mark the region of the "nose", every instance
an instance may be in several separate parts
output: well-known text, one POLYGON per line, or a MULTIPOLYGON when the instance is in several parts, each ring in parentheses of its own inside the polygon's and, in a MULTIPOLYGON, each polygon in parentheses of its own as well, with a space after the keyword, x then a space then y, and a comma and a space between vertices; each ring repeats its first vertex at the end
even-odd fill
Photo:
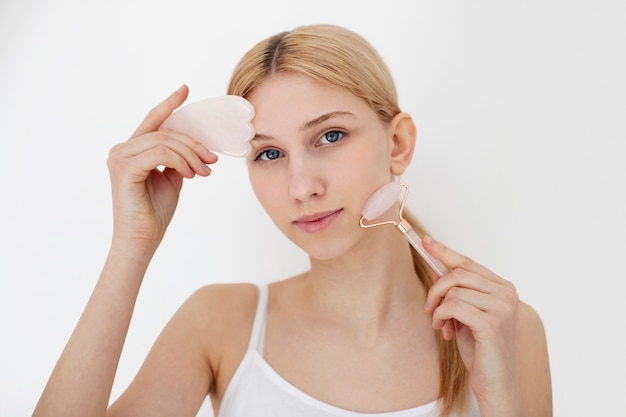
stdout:
POLYGON ((289 163, 289 191, 290 197, 301 202, 305 202, 313 198, 319 197, 324 194, 325 187, 322 177, 322 170, 313 162, 311 157, 291 155, 289 163))

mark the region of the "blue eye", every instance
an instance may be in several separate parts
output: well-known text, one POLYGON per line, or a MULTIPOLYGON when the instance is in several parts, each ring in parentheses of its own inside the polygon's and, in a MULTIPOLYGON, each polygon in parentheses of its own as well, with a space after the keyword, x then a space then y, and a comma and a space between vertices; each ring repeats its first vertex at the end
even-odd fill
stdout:
POLYGON ((334 143, 336 142, 343 137, 344 133, 339 131, 333 130, 335 131, 330 131, 324 134, 320 140, 321 143, 334 143))
POLYGON ((266 161, 271 161, 279 158, 282 156, 282 152, 278 150, 274 149, 269 149, 260 153, 255 159, 255 160, 259 160, 260 159, 266 161))

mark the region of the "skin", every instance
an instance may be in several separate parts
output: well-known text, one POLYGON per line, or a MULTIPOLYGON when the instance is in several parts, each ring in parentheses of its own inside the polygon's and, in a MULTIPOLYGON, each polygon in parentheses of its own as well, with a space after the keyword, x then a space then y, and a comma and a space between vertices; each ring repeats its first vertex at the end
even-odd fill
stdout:
MULTIPOLYGON (((410 116, 402 112, 388 124, 381 123, 367 103, 345 91, 293 73, 270 76, 247 97, 255 107, 255 125, 258 135, 252 142, 253 151, 248 160, 250 180, 257 197, 279 229, 311 256, 310 271, 271 285, 264 359, 286 380, 316 398, 341 408, 370 413, 415 407, 437 399, 439 374, 436 331, 443 331, 445 338, 456 338, 483 416, 552 416, 549 367, 544 332, 537 314, 519 299, 513 285, 472 260, 427 237, 423 246, 452 272, 441 277, 427 294, 414 272, 408 243, 392 226, 363 230, 357 225, 364 202, 375 190, 406 170, 413 154, 416 132, 410 116)), ((166 117, 186 100, 187 90, 185 86, 151 111, 130 140, 112 148, 109 159, 113 195, 114 229, 110 252, 94 292, 44 391, 34 415, 194 416, 206 395, 210 393, 217 414, 224 391, 246 351, 257 301, 257 289, 251 285, 210 285, 195 292, 167 324, 128 390, 107 410, 112 383, 134 305, 144 273, 172 218, 184 178, 209 175, 216 157, 191 138, 174 131, 156 131, 166 117)))

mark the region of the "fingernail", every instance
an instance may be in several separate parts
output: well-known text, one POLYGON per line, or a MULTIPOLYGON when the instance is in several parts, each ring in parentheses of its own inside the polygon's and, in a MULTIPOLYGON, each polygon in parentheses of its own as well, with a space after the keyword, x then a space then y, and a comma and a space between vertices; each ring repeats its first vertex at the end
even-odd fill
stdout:
POLYGON ((434 238, 433 240, 430 236, 426 235, 424 238, 425 243, 428 243, 426 244, 431 245, 435 243, 434 238))

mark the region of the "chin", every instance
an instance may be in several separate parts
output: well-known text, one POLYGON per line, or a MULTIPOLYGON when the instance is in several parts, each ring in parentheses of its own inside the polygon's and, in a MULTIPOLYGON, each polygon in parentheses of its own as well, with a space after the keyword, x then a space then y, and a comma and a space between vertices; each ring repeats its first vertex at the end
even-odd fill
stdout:
POLYGON ((305 252, 307 253, 312 260, 321 261, 328 261, 339 258, 350 252, 353 247, 354 242, 349 242, 344 239, 337 241, 329 242, 329 239, 320 239, 314 242, 309 241, 307 242, 299 242, 294 240, 293 242, 305 252))
POLYGON ((292 225, 283 229, 285 236, 306 253, 312 260, 323 261, 328 261, 339 258, 353 252, 361 239, 363 239, 363 230, 358 226, 354 226, 343 224, 336 224, 325 230, 315 233, 307 233, 292 225))

